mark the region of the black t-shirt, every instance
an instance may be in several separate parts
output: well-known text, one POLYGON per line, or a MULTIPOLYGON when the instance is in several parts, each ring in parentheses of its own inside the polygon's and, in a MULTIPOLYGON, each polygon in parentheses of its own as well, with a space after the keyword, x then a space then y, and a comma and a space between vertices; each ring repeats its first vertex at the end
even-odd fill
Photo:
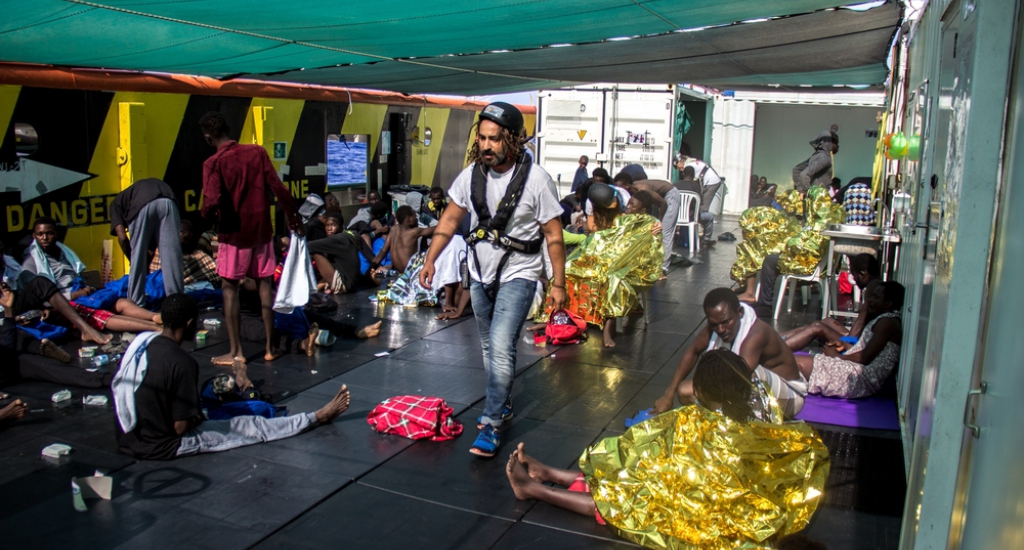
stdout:
POLYGON ((200 415, 200 397, 198 384, 199 364, 171 339, 159 335, 147 347, 148 368, 142 383, 135 393, 136 425, 132 432, 124 434, 115 416, 116 433, 120 451, 139 459, 170 459, 175 457, 181 438, 174 430, 174 422, 194 419, 200 415))
POLYGON ((119 225, 123 225, 127 228, 144 206, 157 199, 164 198, 175 200, 174 192, 166 183, 161 180, 153 178, 147 178, 134 183, 117 195, 110 204, 109 213, 111 221, 111 235, 116 235, 115 228, 119 225))

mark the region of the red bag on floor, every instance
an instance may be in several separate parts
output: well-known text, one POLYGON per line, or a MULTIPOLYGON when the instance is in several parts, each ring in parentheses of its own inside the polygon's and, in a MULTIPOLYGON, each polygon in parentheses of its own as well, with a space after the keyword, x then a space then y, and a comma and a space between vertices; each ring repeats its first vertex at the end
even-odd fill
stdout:
POLYGON ((577 344, 586 338, 586 333, 587 323, 579 316, 568 310, 563 309, 552 312, 545 328, 545 333, 548 343, 554 345, 577 344))
POLYGON ((414 440, 429 438, 433 441, 444 441, 459 436, 463 431, 463 425, 453 417, 453 409, 442 399, 437 397, 406 395, 387 399, 375 407, 368 415, 367 422, 376 431, 380 433, 399 435, 414 440))

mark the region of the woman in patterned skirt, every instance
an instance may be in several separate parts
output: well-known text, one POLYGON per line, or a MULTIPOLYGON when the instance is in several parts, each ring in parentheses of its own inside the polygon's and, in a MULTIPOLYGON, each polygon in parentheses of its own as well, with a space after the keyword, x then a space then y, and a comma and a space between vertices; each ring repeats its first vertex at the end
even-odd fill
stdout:
MULTIPOLYGON (((896 366, 902 341, 902 327, 900 317, 905 291, 902 285, 892 280, 879 284, 868 298, 869 320, 857 343, 847 350, 843 349, 845 344, 837 341, 826 343, 823 354, 796 357, 798 366, 808 381, 808 392, 831 397, 856 398, 872 395, 877 392, 896 366)), ((814 335, 792 335, 787 342, 793 350, 809 345, 814 335)))

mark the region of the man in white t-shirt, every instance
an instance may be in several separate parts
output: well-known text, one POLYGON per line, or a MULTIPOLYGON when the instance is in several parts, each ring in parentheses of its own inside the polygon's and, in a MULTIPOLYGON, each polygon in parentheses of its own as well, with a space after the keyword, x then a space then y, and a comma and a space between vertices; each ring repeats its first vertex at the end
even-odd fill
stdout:
POLYGON ((468 211, 473 230, 467 240, 470 250, 467 260, 471 281, 471 300, 480 335, 484 364, 488 377, 484 413, 478 420, 479 434, 470 450, 475 455, 487 458, 495 456, 500 445, 500 431, 504 422, 512 417, 511 391, 515 370, 517 341, 533 299, 537 281, 545 269, 541 248, 546 244, 551 259, 553 275, 547 302, 556 309, 565 305, 565 255, 560 218, 562 210, 558 200, 554 181, 544 169, 533 163, 524 148, 523 116, 518 109, 508 103, 496 102, 485 107, 476 126, 477 136, 470 152, 471 165, 459 174, 449 190, 451 202, 444 212, 435 232, 420 275, 420 283, 429 290, 435 271, 435 263, 468 211))
POLYGON ((677 153, 676 162, 676 168, 682 173, 685 167, 693 167, 695 179, 701 184, 701 203, 698 220, 703 228, 702 247, 710 247, 716 242, 712 240, 714 221, 714 215, 709 212, 709 208, 722 183, 722 179, 715 169, 701 160, 683 155, 677 153))

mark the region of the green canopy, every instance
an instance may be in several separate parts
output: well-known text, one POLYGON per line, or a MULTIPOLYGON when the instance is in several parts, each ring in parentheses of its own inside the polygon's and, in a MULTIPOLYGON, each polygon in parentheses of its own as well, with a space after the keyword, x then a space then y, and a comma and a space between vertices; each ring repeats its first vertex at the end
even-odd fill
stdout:
MULTIPOLYGON (((736 69, 723 75, 734 79, 794 70, 792 61, 768 70, 736 59, 763 48, 796 48, 809 61, 828 40, 850 41, 850 21, 867 21, 859 26, 858 55, 837 60, 839 69, 873 66, 876 70, 884 60, 890 38, 900 19, 900 8, 892 3, 862 12, 832 9, 836 0, 792 0, 725 2, 718 0, 494 0, 486 4, 392 0, 378 4, 319 0, 220 0, 208 2, 173 0, 34 0, 30 2, 7 2, 0 23, 0 61, 194 74, 222 78, 244 75, 250 78, 378 88, 402 91, 472 94, 527 89, 590 81, 643 82, 700 82, 717 74, 705 68, 724 63, 736 69), (743 51, 732 51, 740 36, 743 51), (735 23, 764 18, 772 20, 740 24, 735 23), (725 35, 730 43, 715 44, 725 35), (708 27, 695 33, 680 31, 708 27)), ((877 69, 873 81, 853 84, 879 84, 877 69)), ((826 70, 817 63, 808 70, 826 70)))

